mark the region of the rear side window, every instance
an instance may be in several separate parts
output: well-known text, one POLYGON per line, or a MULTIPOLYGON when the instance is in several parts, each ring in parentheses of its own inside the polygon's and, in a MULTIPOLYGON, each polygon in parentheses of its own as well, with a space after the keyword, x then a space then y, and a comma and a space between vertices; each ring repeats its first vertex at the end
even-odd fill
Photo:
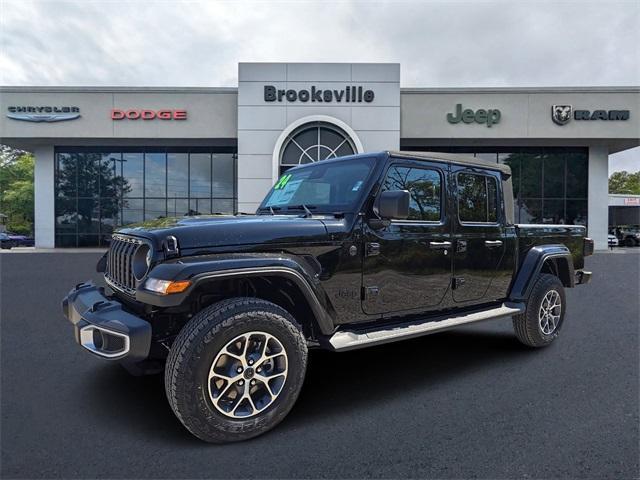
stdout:
POLYGON ((382 189, 383 191, 390 190, 408 190, 410 193, 410 200, 408 220, 421 221, 429 221, 438 222, 441 218, 441 177, 438 171, 424 168, 415 168, 400 166, 392 166, 387 173, 382 189))
POLYGON ((458 195, 458 213, 460 221, 464 223, 493 223, 497 222, 498 216, 498 190, 496 178, 490 176, 471 173, 460 173, 457 175, 458 195))

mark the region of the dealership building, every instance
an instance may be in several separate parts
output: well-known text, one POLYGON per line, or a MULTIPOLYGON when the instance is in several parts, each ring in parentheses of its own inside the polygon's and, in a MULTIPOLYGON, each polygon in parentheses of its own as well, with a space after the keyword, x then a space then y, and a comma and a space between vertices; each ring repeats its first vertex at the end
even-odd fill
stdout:
POLYGON ((193 214, 253 212, 282 172, 293 166, 354 153, 394 150, 457 152, 512 166, 516 219, 518 223, 584 224, 599 249, 607 247, 608 205, 608 155, 640 145, 640 87, 520 88, 400 88, 400 64, 340 63, 239 63, 238 88, 58 87, 0 87, 0 142, 35 154, 35 239, 38 247, 104 246, 115 227, 157 218, 193 214))

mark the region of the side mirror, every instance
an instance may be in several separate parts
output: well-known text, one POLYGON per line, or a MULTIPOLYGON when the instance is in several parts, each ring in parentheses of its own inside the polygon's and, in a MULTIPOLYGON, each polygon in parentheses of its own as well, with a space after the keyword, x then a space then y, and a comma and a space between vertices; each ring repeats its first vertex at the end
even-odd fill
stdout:
POLYGON ((406 219, 409 215, 410 193, 406 190, 395 190, 391 191, 385 191, 380 194, 377 203, 378 215, 384 219, 406 219))

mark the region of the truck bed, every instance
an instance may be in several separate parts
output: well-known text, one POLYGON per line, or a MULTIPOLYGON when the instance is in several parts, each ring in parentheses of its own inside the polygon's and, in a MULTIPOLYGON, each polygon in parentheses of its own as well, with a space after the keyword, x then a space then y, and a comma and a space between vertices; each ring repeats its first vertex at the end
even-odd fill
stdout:
POLYGON ((561 244, 565 245, 570 250, 573 257, 574 268, 579 269, 584 267, 583 245, 584 245, 583 239, 586 235, 586 227, 579 225, 561 225, 539 224, 515 224, 516 232, 519 239, 519 253, 518 258, 522 261, 526 252, 536 245, 561 244))

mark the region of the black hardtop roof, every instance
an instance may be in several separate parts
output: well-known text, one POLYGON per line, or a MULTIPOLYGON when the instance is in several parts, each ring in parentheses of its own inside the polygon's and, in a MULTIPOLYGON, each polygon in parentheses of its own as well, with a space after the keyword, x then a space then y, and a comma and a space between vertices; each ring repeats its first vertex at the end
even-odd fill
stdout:
MULTIPOLYGON (((388 157, 401 158, 420 160, 432 160, 466 166, 487 168, 499 171, 507 175, 511 175, 511 170, 509 166, 476 158, 472 156, 466 155, 437 152, 396 151, 379 151, 377 152, 371 152, 355 154, 324 160, 320 163, 330 163, 366 157, 375 157, 382 160, 388 157)), ((293 167, 294 169, 309 167, 316 164, 317 162, 304 164, 293 167)))
POLYGON ((431 152, 399 151, 387 151, 388 155, 395 157, 422 160, 435 160, 453 164, 474 166, 498 170, 506 174, 511 175, 511 168, 507 165, 480 159, 469 155, 454 154, 439 152, 431 152))

